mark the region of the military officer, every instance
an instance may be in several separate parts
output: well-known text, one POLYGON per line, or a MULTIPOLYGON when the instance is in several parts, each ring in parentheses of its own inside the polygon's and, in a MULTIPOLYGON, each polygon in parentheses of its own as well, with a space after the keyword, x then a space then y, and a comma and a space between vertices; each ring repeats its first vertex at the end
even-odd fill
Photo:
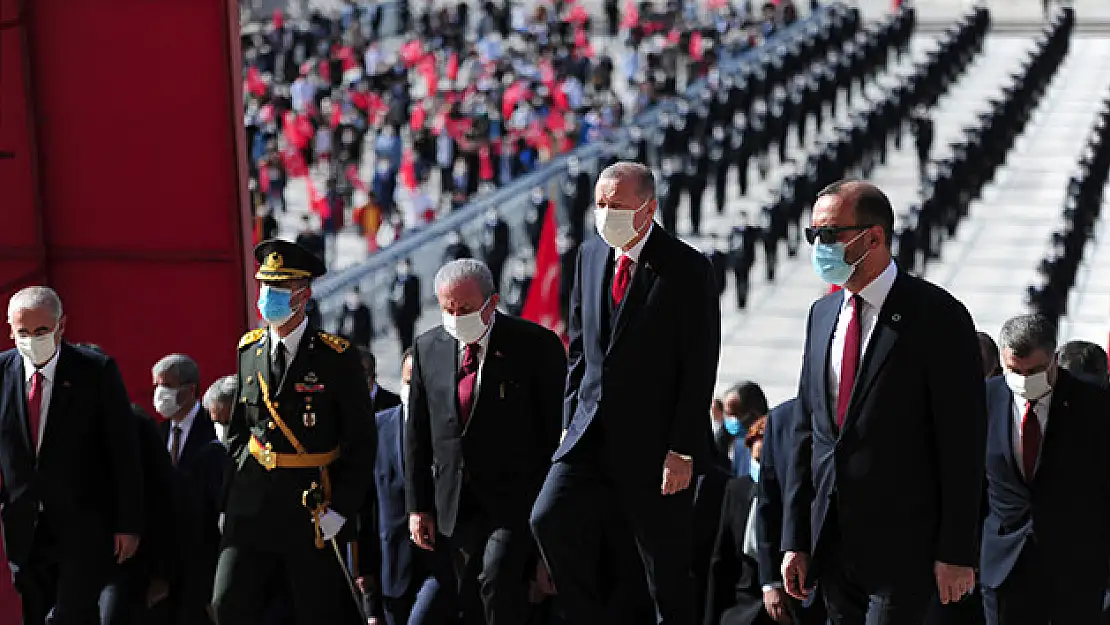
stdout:
POLYGON ((334 540, 359 510, 371 487, 377 434, 370 394, 358 354, 345 339, 322 332, 307 320, 304 306, 311 296, 311 280, 326 273, 325 264, 302 247, 279 239, 260 243, 253 251, 261 266, 255 277, 262 282, 257 307, 269 326, 248 332, 239 343, 237 381, 241 396, 233 408, 227 432, 227 445, 235 465, 228 496, 223 542, 216 577, 213 602, 218 625, 256 624, 267 603, 266 588, 286 587, 298 625, 367 623, 360 616, 347 573, 336 554, 343 548, 334 540))

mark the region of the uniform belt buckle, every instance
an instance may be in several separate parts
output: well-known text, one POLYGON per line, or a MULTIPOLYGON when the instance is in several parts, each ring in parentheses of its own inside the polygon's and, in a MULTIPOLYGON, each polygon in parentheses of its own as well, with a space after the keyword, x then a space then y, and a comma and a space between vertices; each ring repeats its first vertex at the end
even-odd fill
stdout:
POLYGON ((267 471, 271 471, 277 468, 277 457, 271 450, 265 449, 262 453, 262 465, 267 471))

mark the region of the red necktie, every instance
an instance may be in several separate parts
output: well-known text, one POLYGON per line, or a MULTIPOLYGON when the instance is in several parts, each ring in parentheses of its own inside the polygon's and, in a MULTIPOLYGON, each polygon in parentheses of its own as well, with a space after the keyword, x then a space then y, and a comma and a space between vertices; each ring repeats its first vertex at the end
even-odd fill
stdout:
POLYGON ((1034 475, 1042 439, 1042 432, 1040 422, 1032 402, 1028 402, 1022 421, 1021 434, 1021 441, 1024 473, 1027 482, 1031 483, 1034 475))
POLYGON ((841 364, 837 408, 837 425, 842 428, 850 402, 859 364, 862 339, 862 325, 860 321, 860 315, 862 307, 862 298, 857 294, 850 299, 850 308, 851 318, 847 328, 841 364))
POLYGON ((30 437, 33 448, 37 451, 39 436, 39 430, 41 421, 42 399, 44 377, 41 371, 36 371, 31 378, 31 384, 28 399, 28 406, 30 433, 30 437))
POLYGON ((632 259, 626 255, 621 255, 618 260, 612 286, 612 295, 614 304, 619 306, 629 287, 631 276, 632 259))
POLYGON ((466 344, 462 363, 459 374, 457 389, 459 404, 461 412, 461 423, 465 426, 471 415, 475 388, 478 374, 479 364, 478 358, 480 347, 479 343, 466 344))

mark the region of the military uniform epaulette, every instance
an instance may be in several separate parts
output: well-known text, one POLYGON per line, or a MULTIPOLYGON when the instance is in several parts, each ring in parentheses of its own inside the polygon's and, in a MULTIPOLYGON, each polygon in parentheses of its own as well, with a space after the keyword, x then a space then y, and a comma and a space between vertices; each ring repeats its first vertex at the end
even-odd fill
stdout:
POLYGON ((258 328, 243 335, 238 346, 239 350, 262 339, 266 333, 266 328, 258 328))
POLYGON ((347 339, 324 332, 318 332, 321 341, 339 353, 343 353, 350 347, 350 343, 347 339))

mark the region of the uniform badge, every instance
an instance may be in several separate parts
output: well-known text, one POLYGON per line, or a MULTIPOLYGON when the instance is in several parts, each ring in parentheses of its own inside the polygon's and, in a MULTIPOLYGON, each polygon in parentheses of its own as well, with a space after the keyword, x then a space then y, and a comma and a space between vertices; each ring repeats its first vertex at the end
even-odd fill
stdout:
POLYGON ((307 412, 304 415, 303 424, 304 422, 305 427, 311 428, 316 425, 316 417, 315 413, 307 412))
POLYGON ((296 383, 294 386, 295 391, 301 393, 311 393, 322 392, 326 387, 322 384, 314 384, 296 383))
POLYGON ((310 371, 305 374, 304 381, 309 384, 314 384, 318 382, 317 376, 314 372, 310 371))

